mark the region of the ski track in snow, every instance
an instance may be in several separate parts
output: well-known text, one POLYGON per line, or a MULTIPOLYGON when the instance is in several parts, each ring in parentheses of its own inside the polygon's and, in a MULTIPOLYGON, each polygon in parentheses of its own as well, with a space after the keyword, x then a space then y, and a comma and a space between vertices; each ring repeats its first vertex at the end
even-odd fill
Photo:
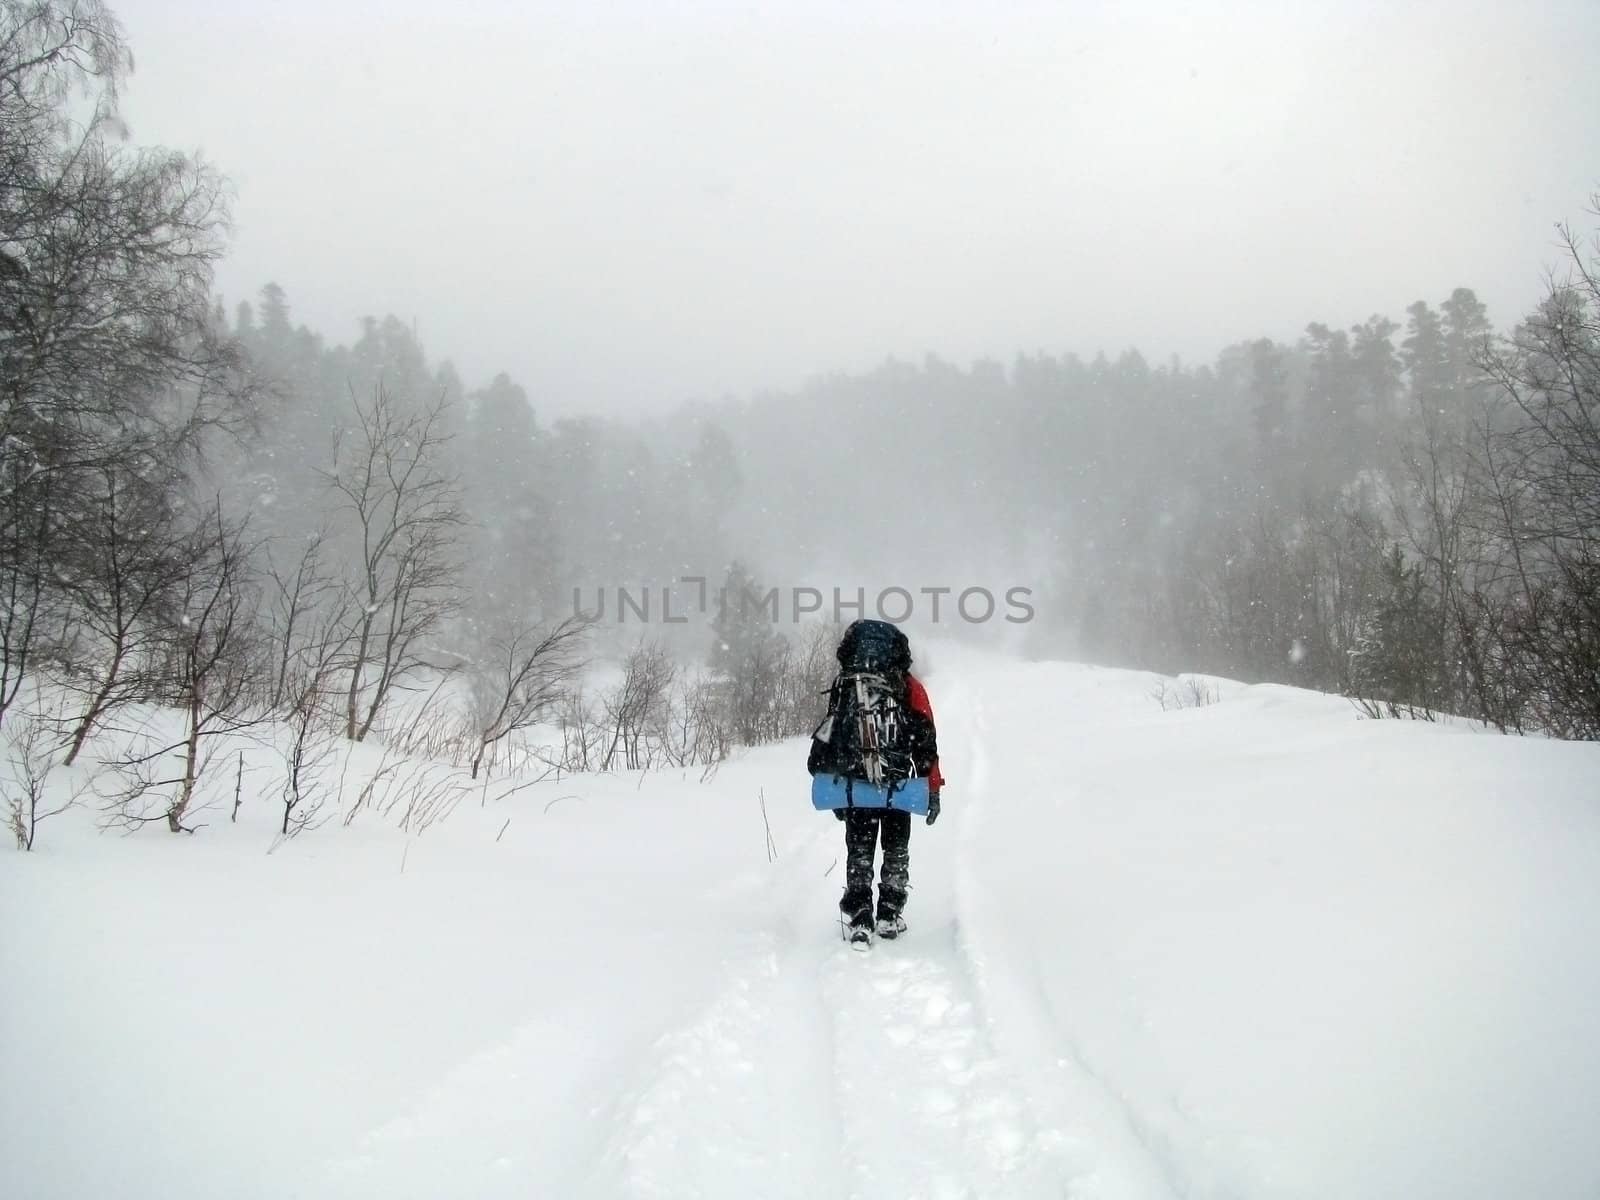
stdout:
POLYGON ((737 973, 697 1020, 662 1040, 649 1075, 614 1118, 615 1134, 599 1194, 658 1198, 720 1196, 911 1198, 1060 1195, 1056 1164, 1064 1139, 1038 1128, 994 1052, 976 997, 962 967, 955 927, 931 928, 859 953, 834 940, 808 880, 805 899, 810 918, 793 924, 787 946, 775 942, 737 973))
POLYGON ((611 1139, 591 1185, 592 1196, 656 1198, 732 1196, 808 1197, 842 1194, 842 1177, 833 1148, 840 1140, 831 1105, 829 1027, 817 990, 817 938, 801 931, 788 917, 800 892, 814 889, 801 874, 807 855, 782 861, 773 890, 779 913, 756 949, 730 966, 726 983, 695 1020, 659 1039, 638 1079, 615 1100, 609 1119, 611 1139))
POLYGON ((836 1024, 835 1076, 838 1108, 845 1125, 845 1153, 852 1166, 852 1197, 930 1197, 940 1199, 1059 1194, 1052 1184, 1058 1140, 1052 1131, 1040 1131, 994 1052, 975 995, 959 971, 954 927, 910 942, 876 946, 864 963, 855 952, 840 950, 825 970, 823 990, 836 1024))
MULTIPOLYGON (((969 867, 967 857, 958 853, 956 868, 956 906, 963 922, 958 946, 978 992, 998 1022, 997 1039, 1016 1069, 1018 1085, 1027 1093, 1030 1111, 1045 1124, 1046 1136, 1063 1157, 1063 1169, 1074 1182, 1065 1195, 1127 1199, 1187 1195, 1160 1146, 1146 1136, 1135 1111, 1088 1067, 1057 1024, 1055 1012, 1025 964, 1009 963, 1011 974, 993 968, 984 949, 986 931, 1003 929, 1003 914, 997 913, 969 867)), ((989 817, 990 739, 985 698, 980 694, 967 702, 963 691, 954 705, 970 752, 968 790, 957 828, 964 844, 989 817)))
POLYGON ((1069 1050, 1062 1056, 1054 1012, 1022 987, 991 987, 977 932, 964 924, 968 912, 990 921, 960 849, 986 813, 989 737, 982 698, 957 690, 946 701, 952 744, 965 738, 969 773, 954 828, 954 852, 931 843, 912 859, 920 891, 911 933, 862 954, 834 940, 820 896, 834 894, 816 886, 814 868, 836 856, 834 829, 817 834, 772 882, 777 916, 768 942, 731 971, 727 983, 695 1020, 663 1038, 641 1080, 620 1099, 595 1194, 656 1198, 744 1196, 957 1200, 982 1197, 1169 1197, 1181 1192, 1162 1153, 1143 1136, 1134 1113, 1069 1050), (1019 1026, 1002 1032, 989 1012, 990 995, 1019 1026))

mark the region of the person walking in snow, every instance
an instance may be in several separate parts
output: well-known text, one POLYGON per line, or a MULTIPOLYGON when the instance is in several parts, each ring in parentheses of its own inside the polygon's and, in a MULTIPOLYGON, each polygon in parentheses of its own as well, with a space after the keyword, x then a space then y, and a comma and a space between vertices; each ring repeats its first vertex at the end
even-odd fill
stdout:
POLYGON ((939 765, 935 721, 926 688, 910 671, 912 662, 908 639, 896 625, 880 620, 858 620, 847 628, 835 653, 841 670, 830 688, 828 714, 813 735, 808 761, 815 807, 831 809, 845 827, 846 857, 845 890, 838 904, 854 944, 868 945, 871 931, 883 938, 895 938, 906 929, 903 917, 909 886, 909 842, 913 814, 923 814, 931 827, 939 816, 943 779, 939 765), (881 839, 883 855, 874 922, 872 885, 877 846, 881 839))

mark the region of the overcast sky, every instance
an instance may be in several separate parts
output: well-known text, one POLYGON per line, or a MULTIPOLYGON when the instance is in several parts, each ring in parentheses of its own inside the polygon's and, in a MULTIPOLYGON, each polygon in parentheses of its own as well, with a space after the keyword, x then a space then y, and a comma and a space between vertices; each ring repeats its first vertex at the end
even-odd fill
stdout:
POLYGON ((1590 0, 1510 2, 910 4, 429 3, 288 0, 246 5, 203 0, 114 0, 137 59, 124 104, 136 141, 203 150, 235 183, 236 246, 218 281, 231 305, 273 278, 287 289, 296 319, 345 342, 367 312, 414 318, 431 357, 453 359, 471 384, 508 369, 544 412, 651 410, 680 399, 794 386, 810 374, 935 353, 958 362, 1025 351, 1142 351, 1208 361, 1225 343, 1265 334, 1292 340, 1311 319, 1341 325, 1473 285, 1502 324, 1531 303, 1555 254, 1552 222, 1578 219, 1600 179, 1600 5, 1590 0))

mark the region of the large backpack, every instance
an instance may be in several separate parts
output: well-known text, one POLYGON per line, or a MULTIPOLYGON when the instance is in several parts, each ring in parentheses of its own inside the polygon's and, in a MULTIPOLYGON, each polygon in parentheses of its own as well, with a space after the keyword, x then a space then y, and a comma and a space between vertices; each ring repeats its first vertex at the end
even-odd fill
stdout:
POLYGON ((848 628, 836 652, 841 669, 830 688, 828 714, 814 732, 809 765, 813 773, 866 781, 893 794, 896 785, 918 774, 915 750, 918 742, 915 724, 923 718, 908 707, 906 678, 911 662, 908 639, 896 626, 880 620, 858 620, 848 628))

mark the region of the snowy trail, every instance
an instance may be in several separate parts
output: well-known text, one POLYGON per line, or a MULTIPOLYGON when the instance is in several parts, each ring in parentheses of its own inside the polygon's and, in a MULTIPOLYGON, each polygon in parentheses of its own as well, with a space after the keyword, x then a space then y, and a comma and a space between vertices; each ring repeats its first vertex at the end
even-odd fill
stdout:
POLYGON ((691 1022, 662 1036, 631 1083, 616 1097, 606 1120, 613 1132, 588 1195, 666 1198, 726 1195, 797 1197, 843 1194, 845 1174, 837 1153, 840 1134, 832 1102, 830 1030, 818 990, 819 940, 799 915, 801 894, 815 890, 809 872, 826 847, 815 835, 780 865, 765 897, 751 897, 749 883, 724 890, 723 903, 758 905, 767 926, 754 948, 729 963, 722 988, 691 1022))
MULTIPOLYGON (((914 1197, 1057 1196, 1076 1178, 1075 1195, 1134 1195, 1125 1189, 1091 1186, 1105 1164, 1089 1161, 1073 1131, 1040 1125, 1013 1072, 1001 1061, 962 946, 953 883, 961 836, 949 826, 914 833, 914 928, 903 938, 858 954, 833 938, 831 905, 837 894, 838 828, 830 822, 810 835, 789 859, 769 897, 775 933, 731 978, 698 1019, 662 1040, 646 1080, 626 1095, 596 1194, 645 1197, 770 1196, 914 1197)), ((950 714, 956 730, 967 724, 957 703, 950 714)))
POLYGON ((646 1197, 767 1196, 931 1197, 938 1200, 992 1196, 1164 1197, 1172 1194, 1159 1160, 1130 1129, 1126 1112, 1084 1068, 1046 1043, 1055 1031, 1033 1011, 1019 1037, 995 1028, 970 929, 961 925, 971 873, 962 849, 984 814, 989 735, 982 692, 967 689, 949 696, 945 721, 968 775, 955 822, 915 833, 913 931, 864 955, 831 940, 829 908, 838 880, 817 888, 818 866, 837 859, 837 831, 831 824, 809 838, 773 887, 773 938, 741 966, 697 1020, 663 1039, 645 1080, 625 1097, 596 1194, 646 1197))
POLYGON ((975 994, 961 973, 954 927, 923 933, 918 942, 876 947, 867 962, 850 961, 850 951, 841 951, 826 973, 824 989, 836 1021, 838 1107, 845 1124, 847 1153, 854 1166, 853 1197, 958 1197, 1059 1195, 1051 1160, 1058 1149, 1053 1133, 1038 1129, 994 1051, 975 994))
MULTIPOLYGON (((948 905, 926 897, 928 914, 914 934, 861 955, 836 940, 832 926, 833 881, 820 890, 815 882, 836 855, 837 830, 830 825, 807 842, 777 889, 777 935, 759 952, 749 957, 698 1019, 662 1040, 642 1085, 629 1089, 613 1123, 617 1131, 595 1194, 647 1197, 749 1196, 946 1197, 1057 1195, 1038 1165, 1042 1143, 996 1057, 964 967, 948 905)), ((937 881, 919 891, 940 893, 937 881)))
MULTIPOLYGON (((995 965, 987 948, 999 944, 1006 920, 973 865, 970 844, 991 817, 991 758, 997 751, 1002 760, 1018 758, 1018 747, 993 747, 988 711, 999 708, 1002 726, 1025 737, 1028 723, 1007 707, 1004 689, 980 684, 955 696, 959 728, 970 750, 968 790, 959 820, 961 842, 957 862, 957 906, 963 920, 961 949, 996 1027, 996 1041, 1012 1065, 1017 1086, 1028 1096, 1029 1110, 1048 1125, 1048 1143, 1061 1159, 1061 1170, 1077 1182, 1071 1194, 1108 1198, 1157 1198, 1184 1194, 1160 1153, 1142 1134, 1137 1119, 1121 1097, 1089 1068, 1058 1023, 1047 994, 1024 961, 995 965)), ((1038 789, 1041 781, 1032 778, 1018 787, 1038 789)))
POLYGON ((1490 736, 1457 726, 1357 721, 1344 701, 1291 689, 1224 684, 1215 705, 1169 712, 1151 699, 1152 676, 1071 664, 1018 662, 941 646, 930 678, 950 785, 939 824, 912 826, 910 932, 858 954, 838 938, 842 830, 803 802, 799 742, 742 753, 708 780, 691 772, 581 777, 499 808, 467 809, 421 840, 361 822, 268 853, 270 805, 187 841, 62 836, 43 852, 0 861, 0 899, 25 918, 0 933, 0 975, 27 980, 30 1000, 0 1023, 0 1123, 0 1194, 67 1200, 90 1196, 662 1200, 730 1198, 1252 1200, 1600 1195, 1600 1155, 1590 1129, 1600 1086, 1592 997, 1600 993, 1600 748, 1490 736))
POLYGON ((467 1063, 406 1114, 376 1131, 308 1191, 320 1195, 360 1195, 380 1180, 404 1194, 523 1195, 532 1177, 568 1195, 666 1200, 695 1197, 925 1197, 941 1200, 993 1196, 1143 1197, 1164 1195, 1141 1162, 1130 1168, 1105 1151, 1106 1114, 1071 1088, 1029 1089, 1027 1057, 1045 1049, 999 1035, 962 921, 970 873, 962 849, 982 819, 989 735, 978 690, 951 694, 945 719, 963 782, 952 821, 914 830, 912 929, 862 955, 837 940, 833 906, 840 882, 838 826, 817 816, 772 871, 712 889, 715 904, 755 906, 763 930, 736 943, 707 999, 645 1046, 601 1062, 565 1065, 579 1086, 557 1103, 529 1103, 530 1088, 561 1054, 560 1029, 532 1023, 467 1063))

